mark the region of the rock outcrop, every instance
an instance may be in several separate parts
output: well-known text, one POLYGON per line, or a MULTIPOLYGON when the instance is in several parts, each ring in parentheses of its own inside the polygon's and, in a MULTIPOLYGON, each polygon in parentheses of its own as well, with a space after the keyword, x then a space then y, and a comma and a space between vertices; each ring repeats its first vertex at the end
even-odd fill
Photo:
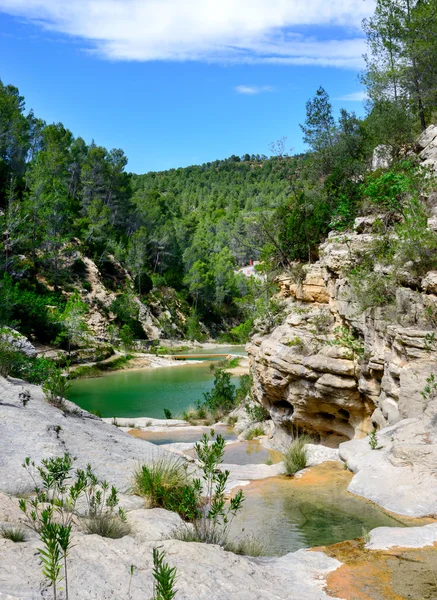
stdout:
POLYGON ((435 425, 437 418, 436 405, 427 409, 424 416, 404 419, 393 425, 380 430, 377 434, 377 446, 372 450, 368 439, 356 439, 340 444, 339 451, 340 456, 355 474, 348 488, 350 492, 366 498, 392 512, 410 517, 420 517, 437 514, 437 479, 436 475, 437 453, 437 431, 435 425))
POLYGON ((128 491, 132 484, 132 474, 135 467, 140 461, 147 462, 163 453, 156 445, 134 438, 67 401, 62 411, 48 404, 44 398, 40 387, 24 383, 20 380, 6 380, 0 377, 0 491, 13 494, 26 493, 34 486, 22 465, 25 458, 29 457, 37 463, 50 456, 68 453, 77 458, 76 467, 84 468, 90 462, 99 478, 108 480, 123 492, 128 491), (24 407, 19 394, 26 390, 30 393, 30 399, 24 407))
POLYGON ((348 280, 348 273, 357 259, 377 239, 372 227, 377 217, 363 217, 356 220, 352 233, 331 233, 325 243, 321 245, 319 262, 305 267, 294 276, 284 277, 280 281, 282 297, 285 303, 285 317, 283 323, 268 333, 255 334, 247 348, 253 373, 255 398, 268 409, 276 426, 274 440, 278 448, 287 444, 295 431, 305 431, 330 445, 349 439, 362 437, 374 428, 379 428, 422 414, 429 400, 422 395, 428 378, 436 370, 437 352, 437 271, 430 271, 420 278, 408 279, 396 289, 395 302, 385 307, 363 310, 348 280))

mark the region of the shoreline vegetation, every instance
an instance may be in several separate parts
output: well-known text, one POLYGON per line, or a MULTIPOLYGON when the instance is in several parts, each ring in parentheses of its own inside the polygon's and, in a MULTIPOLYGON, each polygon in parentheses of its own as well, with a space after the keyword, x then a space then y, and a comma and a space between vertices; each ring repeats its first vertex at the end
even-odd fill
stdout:
POLYGON ((154 353, 131 352, 126 354, 116 353, 105 360, 74 365, 69 368, 69 379, 98 378, 113 372, 140 370, 151 368, 170 367, 181 367, 198 363, 211 362, 211 370, 218 368, 223 368, 233 376, 249 374, 249 364, 246 356, 233 355, 228 359, 224 356, 223 360, 210 362, 209 358, 192 360, 173 360, 171 356, 194 350, 198 347, 202 349, 212 349, 229 348, 230 344, 222 344, 206 343, 196 347, 184 345, 172 347, 162 346, 158 347, 154 353))

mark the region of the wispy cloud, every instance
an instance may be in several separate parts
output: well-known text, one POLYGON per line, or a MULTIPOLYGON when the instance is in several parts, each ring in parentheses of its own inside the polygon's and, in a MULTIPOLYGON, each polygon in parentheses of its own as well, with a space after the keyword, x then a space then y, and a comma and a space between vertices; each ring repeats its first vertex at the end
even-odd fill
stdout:
POLYGON ((324 0, 191 0, 86 0, 0 0, 0 11, 34 22, 41 27, 75 37, 86 42, 88 47, 105 59, 146 61, 155 60, 220 62, 231 63, 265 63, 331 66, 356 69, 361 67, 364 44, 360 28, 361 20, 373 12, 374 1, 340 0, 331 3, 324 0), (336 26, 336 32, 343 32, 334 39, 318 39, 296 34, 301 26, 327 27, 336 26))
POLYGON ((235 87, 235 91, 239 94, 246 95, 255 95, 266 92, 274 92, 274 87, 266 85, 265 86, 247 85, 240 85, 235 87))
POLYGON ((335 100, 347 101, 356 102, 361 102, 367 99, 367 95, 365 91, 357 91, 359 92, 355 92, 351 93, 335 98, 335 100))

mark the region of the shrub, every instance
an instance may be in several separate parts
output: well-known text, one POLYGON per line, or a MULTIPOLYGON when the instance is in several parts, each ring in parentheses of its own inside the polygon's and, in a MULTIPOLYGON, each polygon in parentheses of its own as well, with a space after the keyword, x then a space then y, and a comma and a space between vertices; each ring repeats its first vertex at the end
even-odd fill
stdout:
POLYGON ((239 325, 233 328, 227 333, 222 335, 220 339, 225 342, 230 343, 240 344, 244 344, 249 341, 251 332, 254 324, 253 318, 250 318, 245 321, 239 325))
POLYGON ((252 422, 262 422, 270 418, 270 414, 268 410, 263 406, 257 403, 245 403, 245 410, 248 416, 252 422))
POLYGON ((293 440, 293 441, 285 453, 284 460, 285 471, 288 476, 292 476, 297 473, 297 472, 306 468, 308 459, 307 452, 305 446, 309 441, 308 436, 303 435, 293 440))
POLYGON ((157 460, 148 465, 142 465, 134 471, 134 493, 147 498, 151 508, 162 508, 178 513, 184 520, 191 521, 199 515, 198 506, 201 486, 189 480, 184 463, 180 459, 164 457, 157 460))
POLYGON ((63 404, 67 392, 71 385, 67 376, 63 373, 62 369, 56 367, 52 367, 45 381, 42 386, 42 388, 48 402, 60 408, 63 404))
POLYGON ((248 374, 244 374, 239 377, 239 386, 236 391, 236 404, 239 404, 245 400, 246 398, 251 396, 251 391, 253 383, 252 375, 248 374))
MULTIPOLYGON (((221 471, 217 466, 223 462, 225 439, 219 434, 215 439, 215 431, 211 430, 210 435, 204 434, 200 442, 195 445, 196 456, 201 470, 206 492, 203 501, 200 515, 194 522, 194 528, 199 541, 207 543, 218 544, 224 547, 228 542, 229 532, 233 519, 241 508, 244 498, 242 490, 238 491, 236 495, 227 502, 225 496, 226 485, 229 477, 229 471, 221 471)), ((193 482, 201 489, 200 479, 193 482)))
POLYGON ((14 349, 10 342, 3 336, 0 340, 0 376, 7 377, 10 375, 13 370, 16 359, 18 353, 14 349))
POLYGON ((377 272, 373 268, 370 270, 358 267, 349 274, 349 278, 354 294, 354 298, 362 311, 372 308, 387 305, 394 302, 396 294, 396 287, 392 276, 377 272))
POLYGON ((257 437, 261 436, 265 434, 264 428, 260 426, 259 426, 252 428, 247 431, 246 432, 244 436, 245 440, 252 440, 257 437))
POLYGON ((199 407, 203 406, 210 411, 214 412, 218 410, 224 412, 229 412, 236 406, 236 392, 235 387, 231 382, 231 378, 230 374, 223 370, 218 370, 215 375, 214 384, 213 389, 209 392, 204 393, 204 399, 203 403, 199 401, 197 406, 199 407))
POLYGON ((16 543, 22 542, 26 541, 26 536, 24 530, 20 527, 8 527, 4 526, 0 528, 0 537, 7 539, 16 543))

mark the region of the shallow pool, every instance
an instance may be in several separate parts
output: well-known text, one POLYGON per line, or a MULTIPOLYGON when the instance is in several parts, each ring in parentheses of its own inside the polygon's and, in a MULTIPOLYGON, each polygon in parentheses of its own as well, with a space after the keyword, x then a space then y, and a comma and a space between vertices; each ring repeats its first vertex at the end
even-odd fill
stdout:
POLYGON ((241 511, 233 522, 231 531, 233 536, 249 534, 253 534, 261 539, 268 555, 282 555, 299 549, 332 544, 362 536, 371 529, 381 526, 400 526, 408 521, 392 517, 370 502, 347 492, 347 487, 353 474, 344 470, 340 463, 328 462, 311 469, 300 478, 275 477, 255 482, 244 488, 245 499, 241 511))

